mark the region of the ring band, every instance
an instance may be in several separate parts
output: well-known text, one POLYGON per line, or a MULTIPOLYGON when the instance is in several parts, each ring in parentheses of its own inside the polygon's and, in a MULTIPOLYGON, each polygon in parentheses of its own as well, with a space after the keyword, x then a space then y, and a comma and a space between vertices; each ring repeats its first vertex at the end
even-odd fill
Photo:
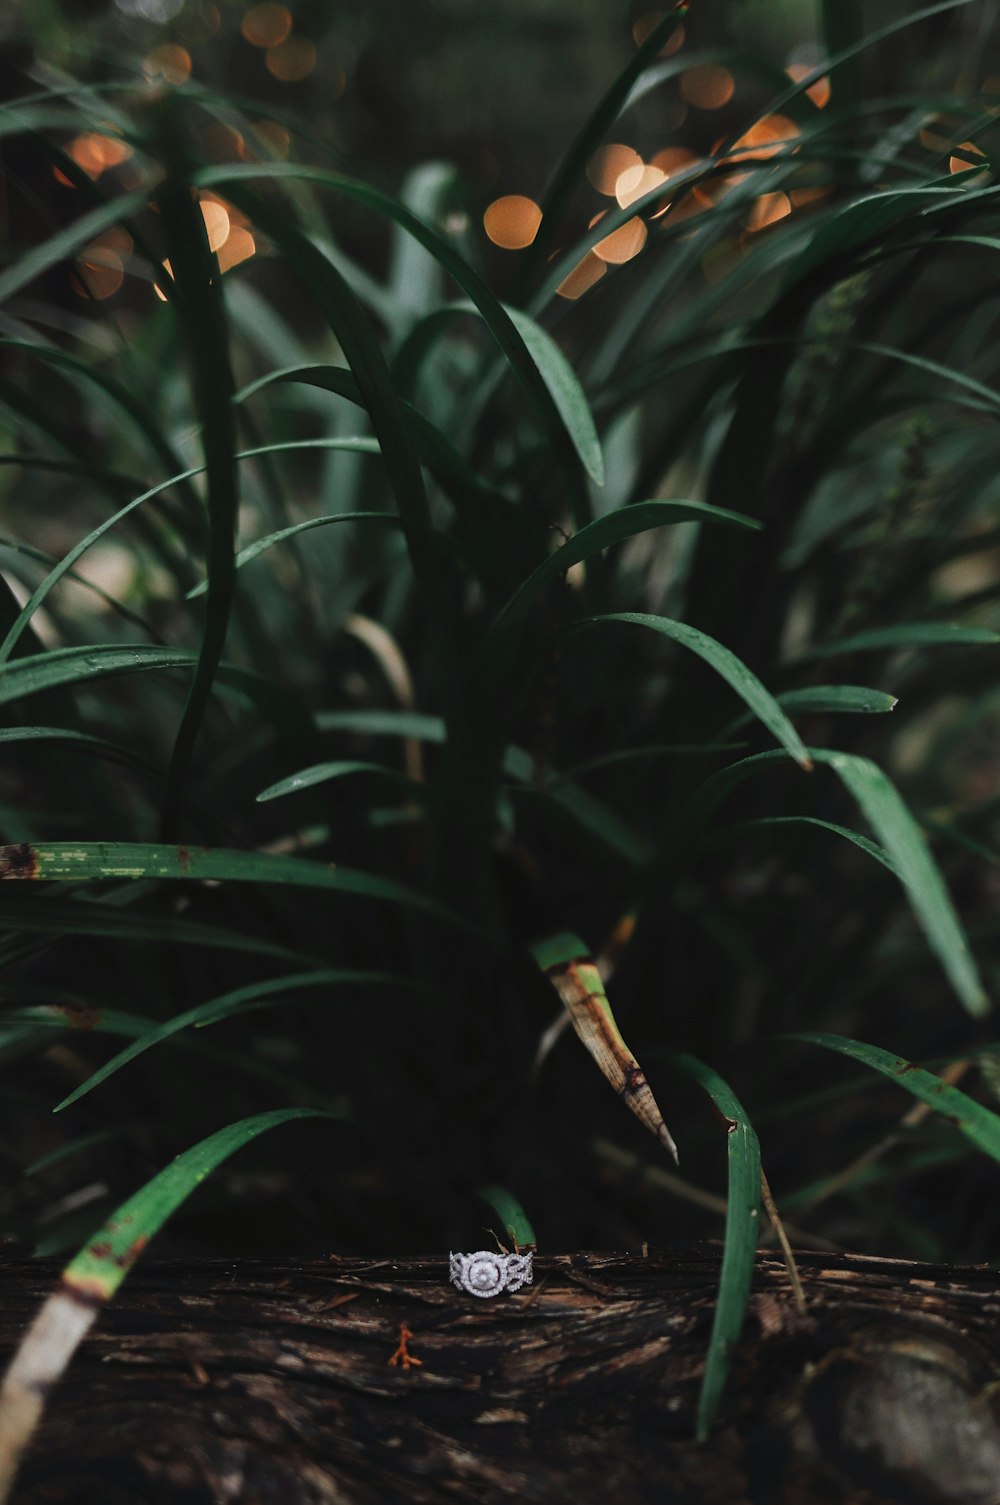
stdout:
POLYGON ((480 1298, 494 1297, 504 1290, 514 1292, 533 1281, 532 1253, 496 1254, 485 1250, 471 1253, 451 1253, 449 1257, 450 1281, 458 1289, 480 1298))

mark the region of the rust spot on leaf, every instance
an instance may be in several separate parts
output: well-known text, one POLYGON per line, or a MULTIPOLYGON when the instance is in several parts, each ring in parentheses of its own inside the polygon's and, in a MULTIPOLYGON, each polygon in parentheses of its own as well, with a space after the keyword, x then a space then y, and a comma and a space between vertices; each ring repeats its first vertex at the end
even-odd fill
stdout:
POLYGON ((90 1245, 88 1249, 88 1255, 96 1259, 102 1260, 108 1258, 112 1253, 112 1244, 106 1240, 90 1245))
POLYGON ((191 861, 191 854, 187 847, 182 845, 177 848, 178 863, 182 870, 186 872, 190 869, 191 861))
POLYGON ((633 1095, 641 1091, 646 1085, 644 1074, 638 1065, 629 1065, 624 1070, 622 1086, 619 1090, 622 1097, 633 1095))
POLYGON ((23 880, 37 879, 39 872, 39 865, 35 849, 28 843, 17 843, 0 848, 0 879, 23 880))
POLYGON ((903 1060, 899 1060, 894 1068, 894 1074, 902 1076, 917 1069, 916 1065, 911 1062, 903 1060))
POLYGON ((93 1030, 100 1021, 102 1011, 74 1004, 57 1004, 53 1006, 60 1012, 63 1013, 68 1023, 74 1028, 85 1030, 93 1030))
POLYGON ((140 1234, 126 1250, 115 1258, 115 1264, 120 1268, 125 1270, 131 1267, 148 1243, 148 1237, 140 1234))

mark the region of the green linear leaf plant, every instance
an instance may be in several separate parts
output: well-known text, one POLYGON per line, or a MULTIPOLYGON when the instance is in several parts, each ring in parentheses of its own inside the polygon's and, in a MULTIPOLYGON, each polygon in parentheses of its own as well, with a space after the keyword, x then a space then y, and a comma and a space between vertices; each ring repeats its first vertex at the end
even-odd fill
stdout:
POLYGON ((285 109, 280 78, 237 92, 226 59, 251 56, 239 6, 219 9, 219 41, 186 41, 193 77, 173 84, 122 40, 119 7, 78 26, 68 8, 20 7, 18 25, 39 67, 0 113, 10 244, 0 274, 4 364, 0 419, 0 1067, 29 1084, 0 1094, 0 1133, 26 1171, 7 1192, 15 1225, 72 1246, 69 1207, 84 1178, 116 1187, 135 1159, 196 1145, 125 1207, 133 1223, 91 1233, 56 1298, 57 1345, 40 1359, 37 1324, 8 1375, 1 1495, 38 1408, 25 1398, 46 1364, 53 1377, 152 1232, 210 1170, 218 1197, 189 1230, 194 1248, 231 1247, 226 1156, 264 1129, 317 1110, 346 1117, 343 1154, 319 1174, 307 1156, 289 1169, 290 1238, 358 1253, 475 1246, 487 1215, 505 1245, 577 1248, 598 1232, 658 1247, 715 1235, 717 1142, 689 1121, 692 1078, 727 1122, 726 1233, 695 1427, 707 1437, 735 1367, 755 1256, 763 1149, 776 1189, 834 1184, 814 1134, 784 1131, 821 1104, 851 1147, 870 1133, 872 1092, 832 1089, 819 1051, 802 1078, 776 1033, 850 1056, 956 1120, 949 1143, 916 1144, 899 1173, 800 1202, 803 1236, 827 1241, 848 1225, 869 1252, 920 1256, 903 1203, 922 1207, 942 1246, 965 1258, 968 1234, 933 1182, 945 1165, 967 1205, 992 1206, 973 1147, 996 1159, 994 1114, 911 1061, 973 1058, 1000 972, 993 873, 1000 850, 1000 492, 1000 356, 992 327, 997 237, 995 42, 967 56, 966 0, 942 0, 869 27, 854 2, 818 6, 819 42, 800 17, 757 25, 745 7, 678 5, 633 34, 610 11, 566 24, 567 76, 589 78, 589 96, 547 108, 548 42, 516 50, 508 30, 481 61, 484 153, 442 163, 420 69, 407 79, 414 117, 376 137, 345 59, 375 46, 337 7, 315 9, 316 76, 285 109), (700 1194, 664 1210, 622 1174, 639 1122, 700 1194), (530 234, 492 237, 493 209, 526 201, 530 234), (511 120, 511 68, 524 69, 525 120, 511 120), (664 1123, 658 1068, 669 1055, 678 1070, 664 1123), (696 103, 707 76, 725 103, 696 103), (586 1047, 563 1052, 561 1019, 586 1047))

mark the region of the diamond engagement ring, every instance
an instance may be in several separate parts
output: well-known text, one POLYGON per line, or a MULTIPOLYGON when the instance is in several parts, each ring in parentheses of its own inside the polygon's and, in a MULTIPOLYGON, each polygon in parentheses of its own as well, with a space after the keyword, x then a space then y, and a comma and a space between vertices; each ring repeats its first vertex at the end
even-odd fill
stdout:
POLYGON ((494 1297, 504 1290, 513 1292, 533 1282, 532 1253, 497 1254, 486 1251, 468 1253, 450 1253, 450 1281, 457 1288, 479 1298, 494 1297))

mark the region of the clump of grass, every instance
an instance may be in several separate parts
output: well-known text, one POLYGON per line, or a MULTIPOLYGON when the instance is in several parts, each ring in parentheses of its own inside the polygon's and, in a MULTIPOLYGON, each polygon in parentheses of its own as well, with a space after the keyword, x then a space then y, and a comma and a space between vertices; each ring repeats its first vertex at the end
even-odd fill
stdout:
MULTIPOLYGON (((719 1229, 702 1209, 638 1199, 627 1179, 608 1185, 598 1141, 641 1133, 562 1046, 531 1070, 556 1000, 531 956, 572 931, 600 984, 583 999, 619 1091, 642 1062, 694 1182, 712 1174, 712 1124, 683 1083, 693 1074, 736 1126, 723 1293, 699 1426, 709 1427, 744 1306, 758 1210, 757 1119, 775 1192, 834 1173, 879 1126, 873 1098, 857 1084, 841 1095, 819 1052, 775 1042, 776 1030, 873 1037, 911 1055, 973 1054, 998 963, 991 871, 998 859, 996 474, 997 356, 988 318, 997 194, 989 167, 993 108, 975 97, 864 93, 865 57, 961 5, 954 0, 864 35, 853 7, 825 6, 829 55, 795 81, 749 54, 704 63, 754 74, 764 92, 715 147, 650 173, 596 224, 586 172, 600 146, 691 65, 683 53, 658 61, 682 16, 658 22, 555 165, 533 241, 504 269, 454 211, 452 178, 431 171, 396 195, 346 166, 302 128, 286 158, 233 97, 200 85, 47 83, 23 93, 4 129, 61 188, 51 216, 0 270, 5 350, 0 672, 3 866, 1 1047, 19 1074, 0 1104, 13 1152, 43 1166, 9 1197, 7 1232, 58 1251, 92 1234, 123 1193, 179 1149, 289 1104, 335 1115, 315 1162, 290 1167, 276 1148, 248 1198, 220 1175, 181 1222, 178 1247, 257 1247, 268 1213, 292 1246, 368 1249, 463 1246, 482 1186, 550 1248, 719 1229), (108 265, 127 279, 122 304, 66 314, 67 264, 95 291, 108 265), (387 278, 361 269, 340 231, 345 222, 387 257, 387 278), (767 1114, 799 1114, 809 1132, 768 1140, 767 1114), (219 216, 257 253, 229 266, 219 216), (84 139, 118 164, 93 176, 80 166, 84 139), (241 159, 219 160, 219 131, 240 126, 241 159), (623 262, 606 242, 625 229, 642 251, 623 262), (91 1200, 62 1199, 89 1175, 101 1177, 91 1200)), ((883 1165, 847 1181, 798 1225, 816 1238, 970 1251, 962 1226, 931 1228, 927 1149, 980 1200, 979 1171, 949 1130, 925 1125, 883 1165)))

